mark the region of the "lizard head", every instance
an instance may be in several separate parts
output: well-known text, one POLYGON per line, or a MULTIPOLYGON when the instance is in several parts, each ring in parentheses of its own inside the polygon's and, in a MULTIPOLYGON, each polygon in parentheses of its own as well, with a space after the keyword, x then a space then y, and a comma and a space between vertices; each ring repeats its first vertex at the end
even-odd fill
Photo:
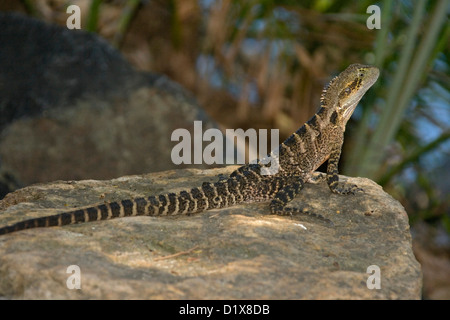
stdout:
POLYGON ((372 66, 357 64, 352 64, 340 74, 332 80, 323 92, 321 101, 323 106, 329 108, 335 108, 340 119, 340 123, 345 126, 360 100, 366 92, 375 82, 379 76, 379 72, 378 68, 372 66))

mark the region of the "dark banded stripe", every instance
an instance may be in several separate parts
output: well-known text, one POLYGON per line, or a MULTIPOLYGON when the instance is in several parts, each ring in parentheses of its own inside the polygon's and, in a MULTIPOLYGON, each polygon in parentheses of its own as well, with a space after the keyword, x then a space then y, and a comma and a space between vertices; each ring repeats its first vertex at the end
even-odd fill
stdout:
MULTIPOLYGON (((98 216, 97 209, 96 209, 92 207, 90 208, 85 209, 87 213, 87 215, 89 219, 88 221, 93 221, 100 220, 98 216)), ((100 217, 101 219, 101 216, 100 217)))
POLYGON ((112 202, 114 203, 110 203, 109 205, 111 212, 111 219, 114 218, 119 217, 120 215, 120 205, 116 202, 112 202))
POLYGON ((218 183, 217 183, 214 185, 216 189, 218 195, 220 195, 219 198, 220 202, 219 207, 222 208, 228 206, 228 198, 229 197, 225 196, 229 194, 227 187, 227 183, 223 181, 218 183))
POLYGON ((149 211, 149 215, 154 216, 152 215, 157 215, 157 214, 159 211, 159 206, 160 204, 158 200, 155 196, 152 196, 148 197, 149 204, 150 204, 148 209, 149 211))
POLYGON ((159 207, 157 211, 159 216, 163 214, 165 209, 166 209, 167 204, 167 200, 165 195, 159 195, 158 197, 159 203, 159 207))
POLYGON ((333 125, 336 125, 337 124, 338 116, 337 112, 335 111, 331 114, 330 121, 333 125))
POLYGON ((339 180, 339 178, 337 174, 331 174, 333 175, 328 175, 327 178, 327 183, 330 185, 337 183, 339 180))
POLYGON ((137 216, 138 215, 147 215, 148 213, 147 208, 146 210, 147 202, 144 198, 137 198, 135 199, 134 199, 136 211, 137 216))
POLYGON ((126 217, 131 216, 133 213, 133 208, 134 202, 131 200, 122 200, 120 204, 122 205, 125 218, 126 217))
POLYGON ((110 219, 112 215, 109 213, 111 213, 109 208, 104 204, 102 204, 97 207, 100 212, 102 221, 103 220, 110 219))
POLYGON ((51 226, 58 226, 58 222, 59 220, 57 215, 55 215, 47 217, 46 225, 51 226))
POLYGON ((181 191, 179 195, 179 210, 180 214, 187 214, 189 211, 189 206, 191 202, 190 194, 186 191, 181 191))
POLYGON ((220 197, 218 196, 217 189, 212 183, 203 183, 202 188, 203 192, 208 200, 208 207, 211 208, 216 208, 220 207, 220 197))
POLYGON ((178 203, 179 203, 177 196, 175 193, 170 193, 168 194, 169 204, 167 210, 167 214, 169 214, 169 215, 176 212, 178 207, 178 203))
POLYGON ((199 188, 194 188, 191 190, 192 198, 193 198, 195 202, 194 209, 195 211, 193 212, 197 212, 200 210, 206 210, 207 208, 207 201, 202 190, 199 188))

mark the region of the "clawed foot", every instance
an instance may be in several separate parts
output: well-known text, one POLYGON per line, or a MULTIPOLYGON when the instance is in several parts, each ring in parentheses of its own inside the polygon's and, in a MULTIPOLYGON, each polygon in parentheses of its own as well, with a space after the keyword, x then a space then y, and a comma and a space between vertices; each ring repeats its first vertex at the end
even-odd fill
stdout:
POLYGON ((308 177, 310 178, 306 181, 309 183, 316 184, 326 181, 326 174, 321 172, 314 172, 308 177))
POLYGON ((352 185, 345 183, 338 183, 336 184, 330 187, 330 188, 333 193, 345 195, 350 195, 348 194, 354 195, 358 193, 362 193, 365 191, 364 190, 356 185, 352 184, 352 185))

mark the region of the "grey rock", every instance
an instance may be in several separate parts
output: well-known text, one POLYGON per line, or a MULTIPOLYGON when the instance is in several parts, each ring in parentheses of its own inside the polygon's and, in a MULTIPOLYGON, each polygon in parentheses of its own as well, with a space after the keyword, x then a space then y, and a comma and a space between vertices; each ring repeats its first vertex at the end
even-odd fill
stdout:
MULTIPOLYGON (((291 206, 306 206, 334 222, 334 226, 326 226, 313 219, 293 218, 269 215, 268 203, 244 204, 229 208, 207 211, 198 215, 170 217, 133 217, 54 228, 31 229, 0 237, 0 297, 10 299, 420 299, 422 283, 421 267, 413 255, 407 214, 401 205, 372 181, 364 178, 340 177, 365 189, 364 193, 352 196, 343 196, 330 193, 325 181, 307 185, 301 194, 292 201, 291 206), (65 282, 72 274, 66 272, 70 265, 79 265, 81 273, 81 289, 68 289, 65 282), (380 268, 380 289, 368 289, 367 282, 370 275, 366 269, 374 264, 380 268)), ((186 169, 123 177, 107 181, 60 181, 26 187, 7 195, 0 203, 0 225, 10 224, 28 218, 47 215, 101 202, 182 190, 201 185, 202 181, 216 181, 218 173, 229 174, 234 167, 206 170, 186 169)))
POLYGON ((92 33, 79 30, 69 30, 63 27, 46 23, 20 14, 0 12, 0 67, 0 90, 1 94, 0 113, 0 129, 15 119, 39 115, 46 111, 55 107, 65 108, 72 106, 77 99, 93 97, 100 99, 111 99, 112 96, 123 97, 127 90, 144 83, 144 79, 136 75, 136 71, 128 64, 118 51, 111 47, 106 41, 92 33))
POLYGON ((125 175, 179 168, 171 161, 171 149, 177 143, 170 140, 174 129, 184 128, 193 134, 194 120, 202 120, 204 129, 217 127, 216 123, 209 118, 190 93, 180 86, 164 76, 152 73, 142 73, 134 70, 122 56, 104 40, 94 34, 78 30, 71 30, 17 14, 0 13, 0 198, 9 191, 32 183, 76 179, 109 179, 125 175))

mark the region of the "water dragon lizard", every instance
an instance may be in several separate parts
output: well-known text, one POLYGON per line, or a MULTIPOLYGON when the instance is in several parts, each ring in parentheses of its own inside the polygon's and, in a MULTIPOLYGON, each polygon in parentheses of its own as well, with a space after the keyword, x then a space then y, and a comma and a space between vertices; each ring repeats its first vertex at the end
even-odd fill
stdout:
POLYGON ((183 215, 198 213, 206 210, 226 207, 247 202, 270 201, 270 213, 282 215, 311 215, 327 222, 332 222, 319 215, 296 208, 285 206, 299 193, 306 183, 310 181, 312 173, 323 163, 328 160, 326 178, 330 190, 337 194, 353 194, 363 190, 356 186, 339 181, 338 167, 346 124, 360 100, 366 92, 375 82, 380 74, 376 67, 358 64, 352 64, 328 84, 323 91, 318 112, 267 156, 277 159, 278 171, 271 175, 264 175, 260 172, 267 165, 261 161, 244 165, 236 170, 227 178, 221 178, 218 182, 212 183, 204 182, 202 186, 183 191, 106 203, 52 215, 25 220, 0 228, 0 235, 31 228, 58 226, 130 216, 150 216, 183 215))

